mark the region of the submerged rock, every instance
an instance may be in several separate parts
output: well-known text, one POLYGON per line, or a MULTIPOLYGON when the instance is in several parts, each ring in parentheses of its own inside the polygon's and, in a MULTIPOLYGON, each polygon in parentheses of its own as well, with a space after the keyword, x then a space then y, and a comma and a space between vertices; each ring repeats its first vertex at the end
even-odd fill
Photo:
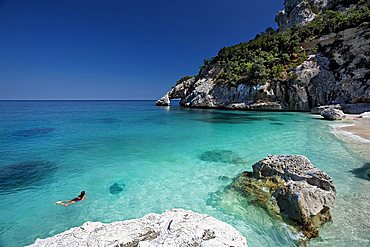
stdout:
POLYGON ((247 124, 253 121, 263 121, 267 120, 271 121, 275 121, 276 119, 267 115, 263 115, 241 114, 236 114, 232 112, 213 112, 213 113, 209 115, 205 115, 198 119, 198 121, 215 124, 247 124))
POLYGON ((102 118, 98 120, 100 121, 98 122, 100 122, 104 124, 113 124, 121 122, 122 121, 116 118, 102 118))
POLYGON ((362 167, 351 170, 352 173, 355 174, 356 177, 361 178, 366 180, 370 180, 370 163, 365 163, 362 167))
POLYGON ((283 123, 277 122, 274 122, 269 124, 273 125, 285 125, 283 123))
POLYGON ((113 183, 115 184, 112 184, 109 188, 109 192, 112 194, 117 194, 122 192, 125 186, 125 184, 113 183))
POLYGON ((218 180, 225 182, 230 182, 232 179, 226 176, 220 176, 219 175, 218 180))
POLYGON ((306 157, 299 155, 271 155, 261 160, 253 165, 253 173, 249 172, 245 172, 239 175, 236 180, 232 183, 231 187, 243 192, 248 196, 253 196, 257 204, 267 210, 270 214, 274 215, 279 214, 289 219, 295 223, 307 238, 318 237, 318 229, 320 225, 331 219, 329 209, 333 206, 335 199, 336 191, 331 178, 322 171, 315 167, 306 157))
POLYGON ((242 157, 230 150, 215 150, 211 151, 207 151, 201 154, 199 157, 200 160, 208 162, 217 162, 235 164, 243 163, 245 162, 242 157))
POLYGON ((16 163, 3 166, 0 167, 0 193, 11 193, 20 190, 28 188, 30 186, 38 185, 44 180, 49 177, 55 172, 56 168, 51 162, 45 161, 28 161, 26 162, 16 163))
POLYGON ((247 239, 231 226, 208 215, 195 213, 191 211, 180 209, 173 209, 161 214, 149 214, 139 219, 115 222, 108 224, 104 224, 100 222, 86 222, 82 226, 71 229, 46 239, 37 239, 34 244, 30 245, 35 247, 40 246, 57 246, 61 247, 78 246, 119 246, 123 247, 146 246, 202 246, 206 247, 217 246, 230 246, 247 247, 247 239))
POLYGON ((341 120, 346 117, 345 116, 345 115, 341 110, 332 108, 327 108, 321 112, 321 116, 328 120, 341 120))
POLYGON ((15 136, 17 137, 21 137, 26 138, 42 136, 44 135, 52 132, 55 131, 55 128, 48 128, 44 127, 42 128, 35 128, 23 130, 20 130, 14 133, 15 136))

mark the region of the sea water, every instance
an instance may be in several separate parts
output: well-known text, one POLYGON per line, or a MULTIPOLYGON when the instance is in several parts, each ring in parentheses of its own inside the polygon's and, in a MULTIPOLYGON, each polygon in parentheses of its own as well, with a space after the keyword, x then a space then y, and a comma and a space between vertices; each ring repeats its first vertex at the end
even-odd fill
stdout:
POLYGON ((110 222, 141 217, 149 213, 160 213, 173 208, 182 208, 211 215, 232 225, 248 239, 249 246, 294 246, 297 235, 289 226, 271 217, 262 209, 249 203, 239 194, 226 188, 240 171, 251 170, 254 163, 269 154, 301 154, 306 156, 318 167, 333 177, 337 190, 337 198, 332 211, 333 221, 324 225, 320 231, 320 237, 311 241, 308 246, 370 246, 370 183, 361 173, 370 160, 369 155, 360 157, 353 152, 331 132, 331 122, 322 121, 319 117, 305 113, 275 112, 247 112, 182 108, 178 106, 156 107, 152 101, 2 101, 0 108, 0 246, 21 246, 33 243, 36 238, 46 238, 88 221, 110 222), (55 206, 54 201, 72 199, 82 191, 86 191, 87 199, 69 207, 55 206))

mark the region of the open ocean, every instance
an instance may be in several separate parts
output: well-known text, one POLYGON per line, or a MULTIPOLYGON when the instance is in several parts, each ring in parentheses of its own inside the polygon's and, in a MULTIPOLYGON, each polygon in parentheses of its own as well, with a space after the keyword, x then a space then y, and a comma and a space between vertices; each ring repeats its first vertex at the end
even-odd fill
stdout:
POLYGON ((269 154, 302 154, 308 157, 315 165, 333 177, 337 190, 336 204, 332 210, 333 222, 325 224, 321 229, 319 238, 312 240, 308 246, 370 246, 370 181, 363 178, 360 170, 370 159, 370 149, 367 157, 359 157, 353 152, 331 132, 331 122, 323 121, 316 116, 305 113, 277 112, 246 112, 181 108, 175 105, 170 108, 154 106, 155 101, 0 101, 0 247, 22 246, 33 243, 36 238, 45 238, 79 225, 86 221, 110 222, 141 217, 149 213, 159 213, 172 208, 182 208, 211 215, 234 226, 246 237, 250 247, 269 246, 295 246, 295 236, 288 226, 269 217, 264 210, 249 204, 237 193, 224 189, 239 172, 250 169, 254 163, 269 154), (87 200, 66 208, 53 204, 57 200, 73 199, 83 190, 87 192, 87 200))

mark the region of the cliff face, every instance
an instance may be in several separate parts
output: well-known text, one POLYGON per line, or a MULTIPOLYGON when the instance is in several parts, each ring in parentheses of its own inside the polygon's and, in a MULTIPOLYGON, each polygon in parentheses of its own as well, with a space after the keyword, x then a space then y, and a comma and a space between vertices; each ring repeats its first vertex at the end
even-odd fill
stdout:
MULTIPOLYGON (((219 77, 224 71, 222 64, 209 64, 201 69, 198 75, 181 81, 167 93, 157 105, 169 105, 171 99, 179 98, 181 105, 188 107, 220 108, 254 110, 276 110, 309 111, 318 105, 337 104, 346 105, 356 103, 363 103, 370 106, 370 34, 369 23, 365 22, 353 28, 348 28, 338 32, 314 38, 302 43, 300 48, 306 55, 306 59, 302 63, 286 69, 284 78, 275 79, 259 83, 240 82, 235 85, 223 84, 217 81, 219 77)), ((281 30, 283 30, 294 25, 303 25, 313 20, 315 16, 329 6, 329 1, 323 0, 285 0, 285 10, 276 15, 281 30)))
POLYGON ((278 23, 280 30, 284 30, 290 27, 294 26, 298 24, 300 25, 305 24, 311 21, 328 6, 329 2, 328 0, 286 0, 284 3, 284 7, 285 9, 279 12, 274 20, 278 23))

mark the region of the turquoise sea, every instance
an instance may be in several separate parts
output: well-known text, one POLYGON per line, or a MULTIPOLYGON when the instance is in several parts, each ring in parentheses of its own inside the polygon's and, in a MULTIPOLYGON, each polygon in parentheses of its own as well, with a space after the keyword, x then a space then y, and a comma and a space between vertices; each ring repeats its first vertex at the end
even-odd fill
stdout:
POLYGON ((304 113, 276 112, 243 112, 218 110, 186 109, 175 105, 170 108, 154 106, 153 101, 3 101, 0 104, 0 247, 22 246, 33 243, 36 238, 45 238, 79 225, 86 221, 96 221, 109 222, 140 217, 152 212, 159 213, 172 208, 182 208, 209 214, 234 226, 247 238, 250 246, 295 246, 296 235, 290 231, 290 227, 269 217, 264 210, 249 204, 239 194, 225 189, 233 177, 243 170, 251 170, 252 164, 269 154, 303 154, 334 179, 338 194, 332 213, 334 221, 321 228, 321 236, 310 242, 308 246, 370 246, 370 182, 361 175, 361 167, 369 165, 370 151, 360 156, 332 133, 331 122, 322 121, 316 116, 304 113), (54 204, 55 201, 75 198, 82 189, 87 192, 87 200, 66 208, 54 204))

